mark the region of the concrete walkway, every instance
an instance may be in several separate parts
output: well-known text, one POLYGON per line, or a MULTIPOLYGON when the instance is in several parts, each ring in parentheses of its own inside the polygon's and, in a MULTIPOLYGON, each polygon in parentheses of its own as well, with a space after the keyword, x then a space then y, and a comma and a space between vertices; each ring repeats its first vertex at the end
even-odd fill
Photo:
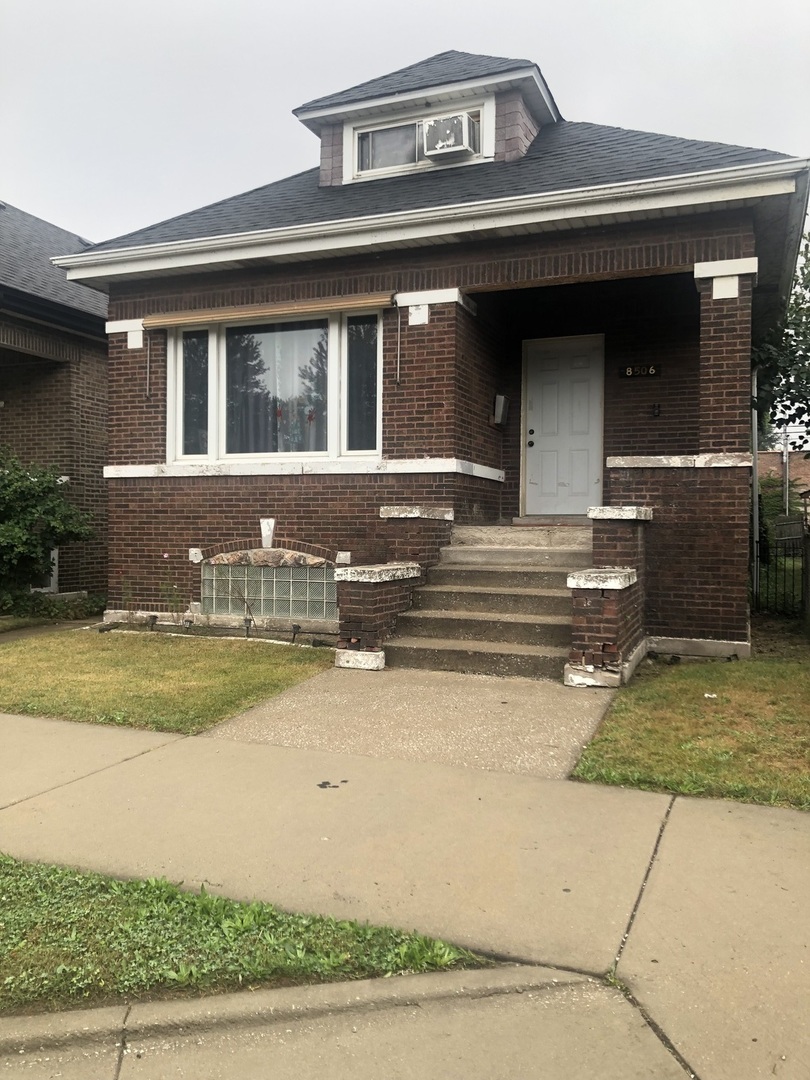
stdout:
MULTIPOLYGON (((215 738, 185 738, 0 714, 0 849, 21 858, 57 862, 124 876, 160 876, 242 899, 262 898, 280 906, 418 929, 524 965, 487 971, 157 1004, 54 1017, 0 1019, 0 1073, 84 1078, 381 1076, 627 1078, 696 1076, 703 1080, 773 1077, 805 1080, 810 1073, 810 818, 797 812, 581 785, 520 773, 215 738), (626 994, 603 978, 615 963, 626 994)), ((412 693, 411 709, 425 711, 425 694, 412 693)), ((470 709, 480 691, 474 676, 469 683, 470 709)))

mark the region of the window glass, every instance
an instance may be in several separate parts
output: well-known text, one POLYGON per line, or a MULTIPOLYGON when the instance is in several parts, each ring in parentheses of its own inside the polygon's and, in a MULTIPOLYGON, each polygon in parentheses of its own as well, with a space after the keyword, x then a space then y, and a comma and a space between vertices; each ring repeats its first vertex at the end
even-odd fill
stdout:
POLYGON ((414 164, 421 155, 417 137, 419 125, 413 123, 378 129, 358 135, 358 167, 360 171, 393 167, 414 164))
POLYGON ((226 452, 230 454, 249 453, 301 453, 325 451, 327 446, 328 321, 316 321, 228 328, 226 335, 226 452))
POLYGON ((184 332, 182 340, 183 350, 183 373, 182 378, 183 394, 182 441, 184 455, 199 455, 206 454, 208 449, 208 344, 209 336, 207 330, 184 332))
POLYGON ((377 449, 377 316, 354 316, 347 319, 348 352, 347 359, 347 425, 346 450, 353 451, 377 449))

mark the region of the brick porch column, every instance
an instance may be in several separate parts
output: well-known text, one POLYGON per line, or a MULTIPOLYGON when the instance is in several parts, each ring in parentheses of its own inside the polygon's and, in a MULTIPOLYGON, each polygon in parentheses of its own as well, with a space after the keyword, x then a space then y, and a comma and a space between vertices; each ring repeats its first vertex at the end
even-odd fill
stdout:
POLYGON ((755 257, 695 264, 694 273, 700 297, 700 360, 699 453, 743 453, 750 451, 751 413, 751 308, 752 290, 758 262, 755 257))

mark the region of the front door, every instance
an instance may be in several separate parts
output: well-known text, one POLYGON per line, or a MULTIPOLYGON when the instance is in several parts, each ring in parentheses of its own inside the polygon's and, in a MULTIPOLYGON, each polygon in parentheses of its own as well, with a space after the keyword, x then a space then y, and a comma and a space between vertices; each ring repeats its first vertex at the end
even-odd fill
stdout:
POLYGON ((604 341, 601 335, 529 340, 524 342, 523 445, 523 513, 527 515, 584 515, 589 507, 602 504, 602 452, 604 357, 604 341))

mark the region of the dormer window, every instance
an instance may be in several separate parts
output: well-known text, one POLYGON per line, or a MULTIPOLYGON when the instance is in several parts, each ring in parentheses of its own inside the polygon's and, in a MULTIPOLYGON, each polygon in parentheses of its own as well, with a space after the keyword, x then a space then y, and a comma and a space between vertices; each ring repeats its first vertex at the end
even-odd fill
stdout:
POLYGON ((357 170, 361 172, 411 165, 424 158, 422 132, 422 124, 417 122, 357 132, 357 170))
POLYGON ((494 103, 485 100, 470 107, 435 111, 406 119, 387 117, 385 122, 344 125, 344 182, 360 179, 370 179, 376 176, 434 169, 438 166, 460 165, 491 158, 494 150, 494 103), (346 169, 347 162, 352 162, 350 175, 346 169))

